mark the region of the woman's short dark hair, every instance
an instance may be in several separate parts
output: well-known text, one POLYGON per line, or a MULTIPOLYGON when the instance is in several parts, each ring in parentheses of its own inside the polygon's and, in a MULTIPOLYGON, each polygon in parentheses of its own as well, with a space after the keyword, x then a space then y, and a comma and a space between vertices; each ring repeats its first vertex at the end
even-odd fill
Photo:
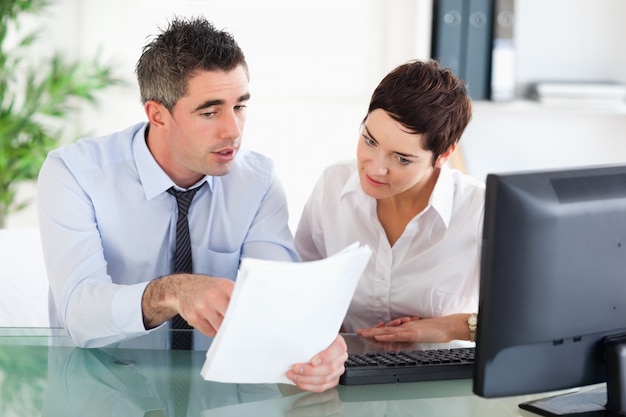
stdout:
POLYGON ((178 100, 187 93, 188 81, 199 71, 230 71, 241 65, 248 74, 248 69, 244 54, 230 33, 217 29, 203 17, 187 19, 177 17, 172 20, 167 29, 160 33, 144 46, 142 54, 136 65, 135 72, 138 80, 142 103, 152 100, 163 104, 170 112, 178 100))
POLYGON ((472 106, 464 81, 447 68, 442 67, 436 60, 427 60, 423 61, 411 61, 396 68, 386 75, 373 92, 367 114, 376 109, 382 109, 411 132, 423 135, 423 149, 433 151, 433 165, 439 156, 460 140, 462 134, 472 117, 472 106))

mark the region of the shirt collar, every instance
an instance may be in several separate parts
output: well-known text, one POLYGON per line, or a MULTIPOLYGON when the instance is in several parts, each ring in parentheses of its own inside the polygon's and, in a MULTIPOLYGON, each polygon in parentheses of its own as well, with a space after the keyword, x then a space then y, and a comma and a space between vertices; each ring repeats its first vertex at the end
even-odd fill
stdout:
MULTIPOLYGON (((429 205, 439 216, 447 228, 450 222, 452 213, 454 188, 454 183, 452 171, 446 164, 441 169, 436 183, 429 200, 429 205)), ((340 196, 341 200, 347 195, 352 194, 361 202, 357 206, 364 208, 369 204, 373 204, 374 200, 362 191, 358 174, 358 171, 354 171, 342 189, 340 196)))
POLYGON ((357 203, 356 206, 364 209, 364 208, 374 204, 375 200, 369 196, 364 193, 361 187, 357 168, 351 175, 344 185, 341 191, 339 198, 340 200, 344 198, 348 195, 353 195, 353 198, 357 199, 357 203))
MULTIPOLYGON (((142 185, 147 201, 164 192, 171 187, 176 185, 158 164, 148 148, 145 137, 146 129, 149 123, 144 123, 143 127, 138 130, 133 137, 132 142, 133 154, 140 181, 142 185)), ((213 186, 214 177, 210 176, 205 176, 205 178, 199 181, 193 188, 206 180, 211 190, 213 186)))
POLYGON ((346 182, 340 194, 340 198, 343 198, 344 195, 355 191, 361 190, 360 184, 360 180, 358 174, 358 170, 355 170, 346 182))
POLYGON ((437 212, 447 228, 450 222, 452 214, 454 190, 454 183, 452 171, 446 164, 441 169, 436 183, 429 200, 429 205, 437 212))

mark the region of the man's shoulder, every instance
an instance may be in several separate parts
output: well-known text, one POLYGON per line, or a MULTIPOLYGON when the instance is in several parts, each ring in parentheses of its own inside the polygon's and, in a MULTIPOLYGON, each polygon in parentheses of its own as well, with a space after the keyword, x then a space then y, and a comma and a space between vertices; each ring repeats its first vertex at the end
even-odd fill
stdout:
POLYGON ((225 177, 234 179, 243 176, 251 179, 256 178, 267 180, 273 176, 274 168, 274 163, 271 158, 258 152, 246 149, 241 149, 238 154, 231 170, 225 177))
POLYGON ((272 158, 256 151, 248 149, 240 149, 236 159, 237 164, 246 169, 265 169, 269 168, 272 169, 274 164, 272 158))
POLYGON ((145 123, 138 123, 123 130, 103 136, 91 136, 82 138, 71 144, 59 148, 51 152, 51 155, 59 157, 75 169, 82 170, 96 169, 108 165, 122 162, 133 158, 132 145, 132 139, 138 131, 144 128, 145 123))
POLYGON ((271 182, 275 180, 274 163, 271 158, 258 152, 247 149, 240 149, 229 173, 223 176, 218 179, 225 184, 236 184, 237 188, 244 187, 248 188, 253 187, 267 188, 271 182))

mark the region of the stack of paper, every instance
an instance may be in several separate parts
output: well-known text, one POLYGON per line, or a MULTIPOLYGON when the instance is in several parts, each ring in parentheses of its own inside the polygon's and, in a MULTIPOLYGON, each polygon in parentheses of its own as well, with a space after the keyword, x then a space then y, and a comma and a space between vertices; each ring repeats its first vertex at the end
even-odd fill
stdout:
POLYGON ((572 104, 595 105, 626 105, 626 85, 621 83, 606 81, 599 82, 589 81, 553 81, 551 82, 538 82, 531 85, 529 93, 531 98, 547 104, 572 104))
POLYGON ((284 383, 293 384, 285 375, 294 364, 309 362, 313 356, 328 347, 336 338, 358 282, 371 254, 370 248, 355 243, 337 254, 323 260, 301 263, 281 262, 253 259, 244 259, 223 322, 208 351, 206 360, 201 372, 204 379, 220 382, 237 383, 284 383))

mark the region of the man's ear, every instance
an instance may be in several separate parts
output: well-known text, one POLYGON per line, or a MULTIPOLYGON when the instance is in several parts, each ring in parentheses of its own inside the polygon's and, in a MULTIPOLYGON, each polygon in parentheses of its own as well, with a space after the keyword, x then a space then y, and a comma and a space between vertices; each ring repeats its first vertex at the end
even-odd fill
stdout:
POLYGON ((456 149, 457 145, 453 144, 445 151, 441 154, 439 156, 435 162, 435 168, 442 168, 448 161, 453 153, 456 149))
POLYGON ((151 126, 158 127, 163 126, 167 120, 165 116, 169 112, 162 104, 152 100, 148 100, 144 105, 144 110, 146 114, 148 120, 151 126))

